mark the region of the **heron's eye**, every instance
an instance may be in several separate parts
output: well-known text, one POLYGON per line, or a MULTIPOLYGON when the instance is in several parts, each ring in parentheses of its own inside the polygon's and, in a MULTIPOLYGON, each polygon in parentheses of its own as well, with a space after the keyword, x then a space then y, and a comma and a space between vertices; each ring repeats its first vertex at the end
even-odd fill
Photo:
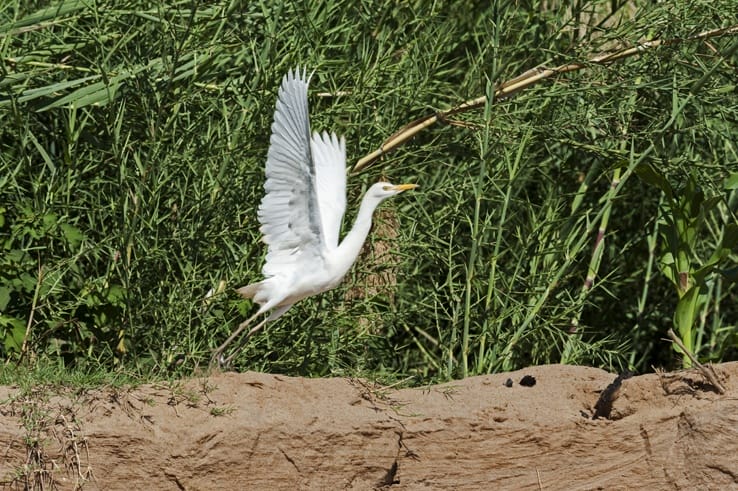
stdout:
POLYGON ((385 185, 384 187, 383 185, 383 190, 386 191, 391 191, 392 189, 392 187, 390 186, 385 185))

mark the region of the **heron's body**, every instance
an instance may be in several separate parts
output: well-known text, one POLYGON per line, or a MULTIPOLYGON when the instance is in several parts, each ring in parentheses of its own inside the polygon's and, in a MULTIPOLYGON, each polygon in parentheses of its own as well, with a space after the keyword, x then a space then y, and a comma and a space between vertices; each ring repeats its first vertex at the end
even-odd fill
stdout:
POLYGON ((270 321, 276 319, 279 315, 274 315, 281 307, 286 309, 278 314, 280 315, 292 305, 303 299, 332 289, 339 285, 348 270, 342 264, 338 264, 328 259, 319 270, 290 273, 273 276, 259 282, 248 285, 237 290, 243 297, 252 299, 263 307, 262 313, 270 308, 278 309, 273 311, 270 321), (289 285, 289 291, 285 291, 285 285, 289 285), (272 304, 272 308, 263 306, 272 304))
MULTIPOLYGON (((313 258, 314 264, 306 263, 296 260, 294 269, 282 271, 262 281, 242 287, 237 291, 246 298, 251 298, 262 306, 261 311, 263 312, 271 308, 289 307, 300 300, 337 287, 353 265, 370 230, 372 214, 379 200, 373 199, 368 192, 362 201, 362 205, 352 230, 337 247, 326 246, 318 258, 313 258)), ((287 309, 276 315, 272 314, 269 320, 274 320, 287 309)))
POLYGON ((308 81, 304 74, 290 71, 283 79, 276 106, 266 167, 265 195, 258 210, 258 216, 268 251, 262 272, 266 279, 238 289, 239 294, 261 305, 256 314, 240 325, 231 337, 215 351, 213 359, 222 363, 220 356, 225 347, 260 314, 272 311, 266 319, 250 330, 249 336, 261 328, 265 322, 278 318, 297 301, 337 287, 355 261, 370 230, 374 210, 385 199, 417 186, 408 184, 402 185, 380 182, 372 185, 363 198, 353 227, 339 244, 339 234, 346 204, 345 141, 334 134, 311 134, 308 115, 307 92, 308 81))

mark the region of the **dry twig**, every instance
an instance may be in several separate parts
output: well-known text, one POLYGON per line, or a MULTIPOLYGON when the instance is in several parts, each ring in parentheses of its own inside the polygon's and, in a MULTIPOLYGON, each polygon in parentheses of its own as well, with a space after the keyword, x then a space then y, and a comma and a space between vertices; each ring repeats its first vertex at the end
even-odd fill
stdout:
MULTIPOLYGON (((738 24, 733 26, 705 31, 685 38, 677 38, 664 40, 658 39, 641 43, 635 46, 605 53, 596 56, 584 62, 570 63, 553 68, 538 67, 527 71, 515 78, 501 84, 494 92, 494 99, 498 100, 508 98, 520 91, 546 79, 565 73, 580 70, 592 65, 606 65, 625 58, 631 57, 645 51, 659 47, 679 44, 686 41, 703 40, 724 35, 738 34, 738 24)), ((379 148, 360 159, 351 171, 358 172, 367 167, 382 155, 403 144, 424 129, 455 114, 463 112, 483 106, 486 102, 486 96, 482 96, 463 103, 451 109, 420 118, 408 124, 385 140, 379 148)))
POLYGON ((667 333, 674 343, 676 343, 679 347, 689 358, 692 362, 718 391, 721 394, 725 394, 726 390, 713 371, 711 366, 707 367, 701 364, 685 346, 680 338, 674 333, 673 329, 669 329, 667 333))

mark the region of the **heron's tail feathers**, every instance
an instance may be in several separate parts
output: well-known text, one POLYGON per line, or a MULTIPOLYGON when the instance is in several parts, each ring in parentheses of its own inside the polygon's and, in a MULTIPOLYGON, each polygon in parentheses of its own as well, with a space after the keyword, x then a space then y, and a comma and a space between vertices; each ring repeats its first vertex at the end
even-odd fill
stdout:
POLYGON ((263 282, 257 282, 240 288, 236 290, 243 298, 253 299, 255 295, 259 292, 263 282))

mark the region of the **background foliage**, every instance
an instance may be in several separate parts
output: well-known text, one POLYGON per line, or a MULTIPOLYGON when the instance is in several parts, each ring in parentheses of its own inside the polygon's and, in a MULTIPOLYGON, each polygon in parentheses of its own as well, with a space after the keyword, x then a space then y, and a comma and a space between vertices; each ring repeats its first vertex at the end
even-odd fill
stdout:
MULTIPOLYGON (((263 252, 256 219, 276 91, 285 71, 300 64, 314 69, 310 97, 313 127, 345 134, 351 163, 409 121, 492 91, 496 85, 538 66, 552 66, 651 39, 678 39, 735 23, 736 1, 423 2, 343 1, 15 1, 0 5, 0 357, 8 363, 49 363, 86 370, 113 369, 152 373, 189 372, 207 363, 210 353, 253 308, 232 290, 259 278, 263 252)), ((736 34, 664 46, 608 66, 597 65, 538 84, 515 97, 494 102, 429 129, 369 169, 349 178, 349 218, 363 190, 381 176, 423 186, 385 204, 365 254, 340 289, 302 302, 246 345, 236 367, 307 375, 352 374, 386 378, 413 377, 416 383, 555 362, 590 364, 613 369, 679 365, 681 356, 662 338, 675 325, 701 360, 735 360, 738 349, 735 268, 738 107, 736 34)))

